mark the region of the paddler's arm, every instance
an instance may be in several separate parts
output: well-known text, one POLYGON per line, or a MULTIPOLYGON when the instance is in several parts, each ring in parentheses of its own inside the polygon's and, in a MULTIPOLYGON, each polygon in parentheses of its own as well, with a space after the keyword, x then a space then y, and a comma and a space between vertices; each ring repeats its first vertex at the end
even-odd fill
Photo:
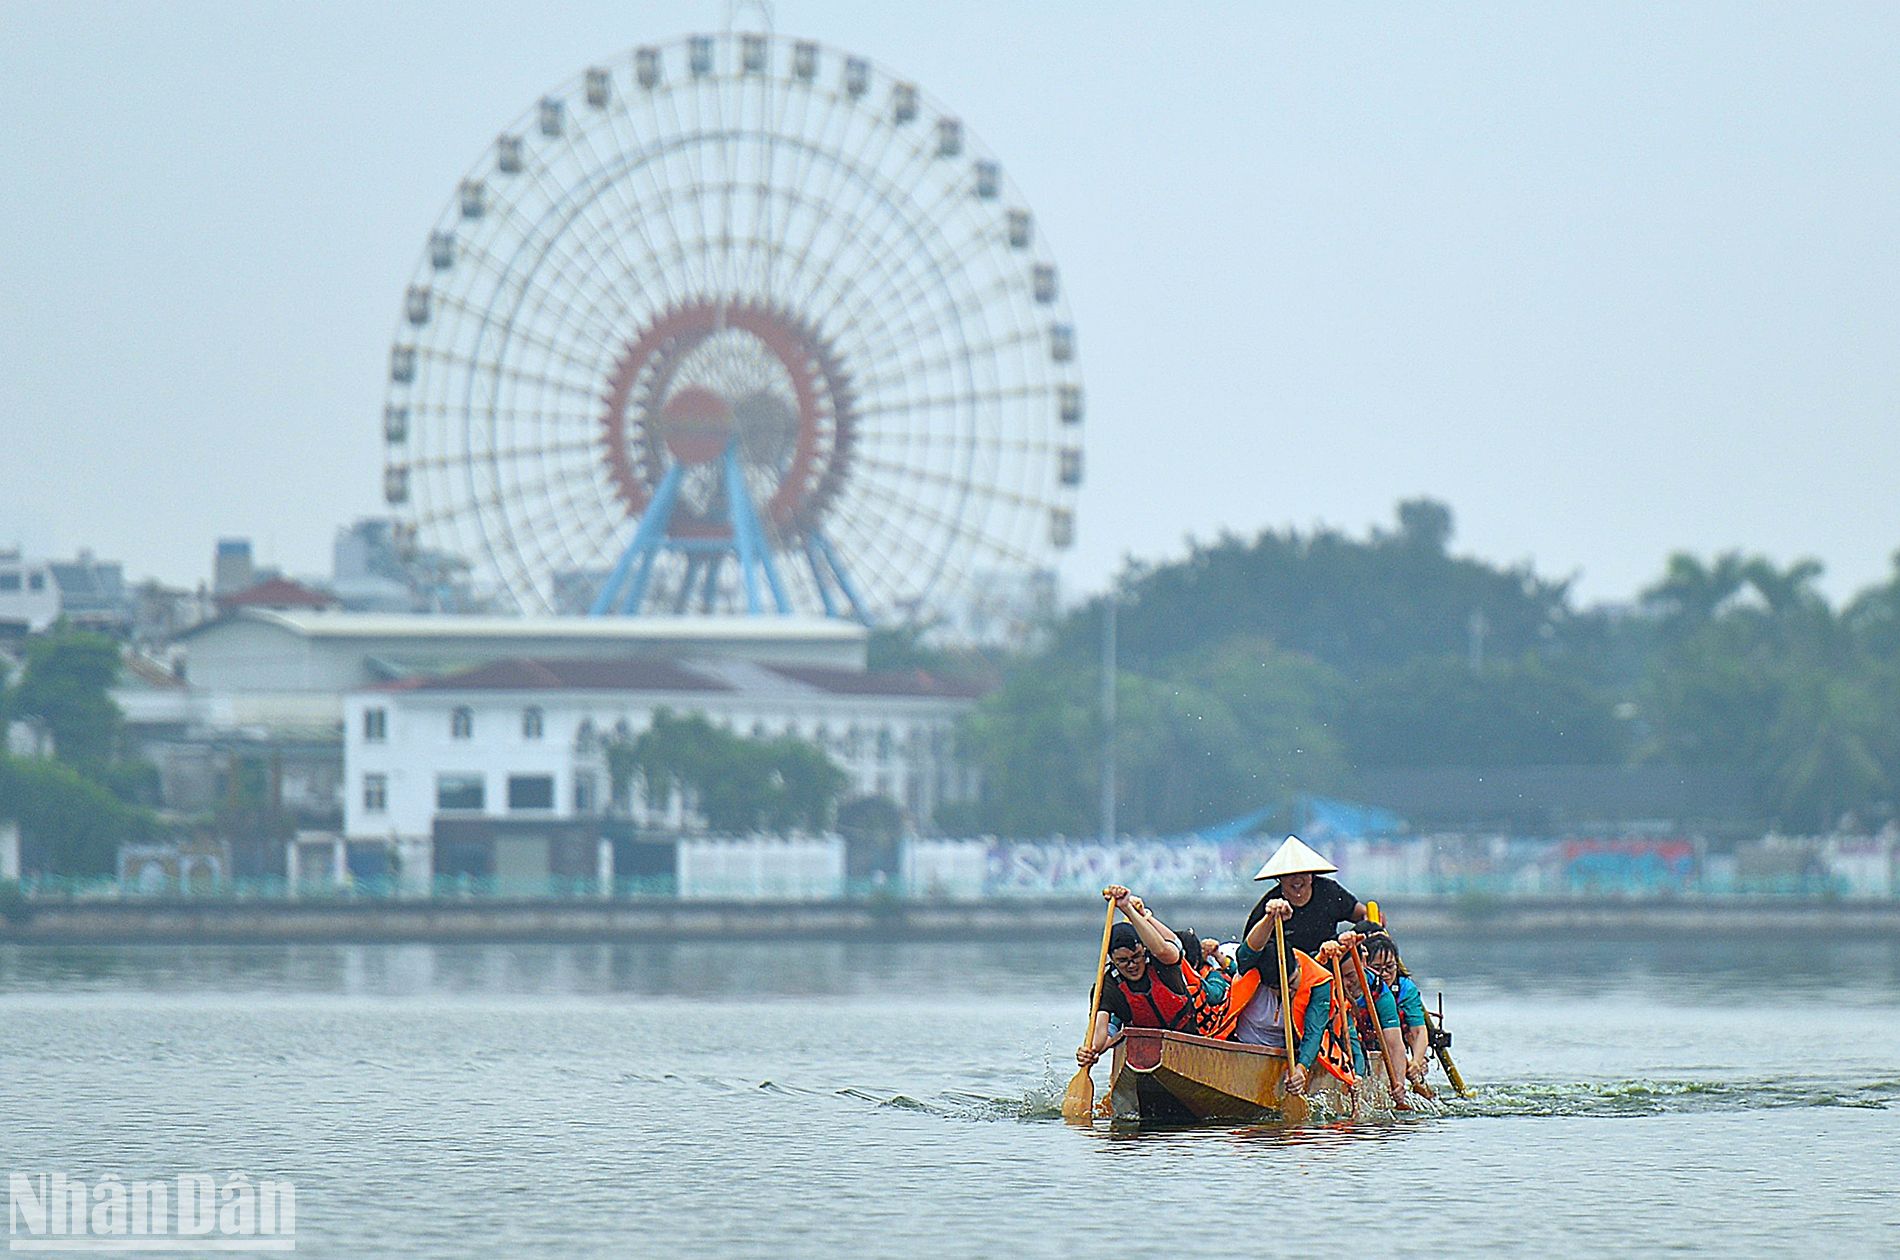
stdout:
POLYGON ((1395 1104, 1405 1107, 1404 1092, 1406 1078, 1407 1060, 1401 1029, 1401 1020, 1395 996, 1390 989, 1381 988, 1375 1001, 1374 1007, 1385 1068, 1395 1104))
POLYGON ((1318 1059, 1331 1014, 1332 984, 1328 981, 1313 985, 1305 1014, 1296 1060, 1303 1069, 1311 1069, 1318 1059))
POLYGON ((1105 1010, 1097 1010, 1089 1043, 1078 1050, 1076 1058, 1079 1064, 1085 1067, 1092 1066, 1099 1058, 1110 1042, 1110 1014, 1105 1010))
POLYGON ((1407 1052, 1406 1074, 1416 1080, 1422 1080, 1427 1073, 1430 1062, 1429 1034, 1425 1025, 1422 995, 1415 984, 1402 976, 1394 996, 1400 1008, 1402 1026, 1405 1030, 1405 1040, 1407 1052))
POLYGON ((1133 926, 1154 963, 1161 966, 1170 966, 1180 963, 1183 957, 1182 949, 1177 939, 1147 911, 1145 905, 1124 886, 1114 885, 1104 890, 1104 895, 1109 896, 1115 906, 1133 926))
POLYGON ((1262 915, 1245 934, 1244 943, 1256 953, 1263 952, 1273 939, 1273 928, 1276 920, 1291 918, 1292 910, 1290 903, 1280 898, 1273 898, 1267 902, 1262 915))

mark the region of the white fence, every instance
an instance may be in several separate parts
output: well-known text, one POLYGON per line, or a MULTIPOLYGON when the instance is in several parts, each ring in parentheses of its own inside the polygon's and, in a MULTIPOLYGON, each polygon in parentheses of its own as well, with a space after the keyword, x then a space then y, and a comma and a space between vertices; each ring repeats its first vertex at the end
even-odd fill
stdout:
POLYGON ((816 900, 839 897, 845 890, 845 844, 834 837, 790 840, 767 838, 681 840, 676 855, 678 894, 682 899, 753 899, 816 900))

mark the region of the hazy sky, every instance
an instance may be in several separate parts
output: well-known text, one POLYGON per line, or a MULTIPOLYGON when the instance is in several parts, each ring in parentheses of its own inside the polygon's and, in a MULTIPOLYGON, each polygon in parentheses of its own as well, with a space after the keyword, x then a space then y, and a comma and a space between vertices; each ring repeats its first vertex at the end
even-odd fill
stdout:
MULTIPOLYGON (((1186 536, 1324 522, 1359 531, 1419 493, 1454 506, 1461 550, 1578 578, 1585 598, 1625 598, 1657 575, 1668 550, 1741 548, 1824 560, 1835 596, 1884 577, 1900 540, 1900 6, 1579 4, 1418 6, 781 2, 776 29, 858 51, 914 79, 964 118, 1011 170, 1063 268, 1089 393, 1088 476, 1065 582, 1096 587, 1123 555, 1175 555, 1186 536)), ((725 25, 724 3, 9 3, 0 24, 0 544, 65 554, 81 545, 173 582, 205 578, 215 536, 252 535, 265 562, 325 573, 336 525, 380 510, 380 425, 388 351, 401 294, 439 209, 497 132, 546 90, 639 44, 725 25)))

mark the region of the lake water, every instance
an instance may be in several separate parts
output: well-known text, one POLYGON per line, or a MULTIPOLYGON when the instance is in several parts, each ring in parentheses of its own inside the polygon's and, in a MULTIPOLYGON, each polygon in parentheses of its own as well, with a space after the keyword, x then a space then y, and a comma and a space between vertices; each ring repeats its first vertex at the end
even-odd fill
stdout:
POLYGON ((1407 951, 1429 997, 1444 988, 1455 1055, 1478 1096, 1435 1115, 1287 1129, 1268 1125, 1135 1133, 1068 1128, 1056 1114, 1082 1026, 1094 943, 852 946, 818 943, 620 946, 0 947, 0 1170, 168 1178, 190 1171, 288 1177, 297 1187, 297 1253, 306 1256, 1128 1256, 1132 1247, 1179 1255, 1730 1253, 1896 1255, 1900 1245, 1900 941, 1851 939, 1799 949, 1747 935, 1636 941, 1419 938, 1407 951))

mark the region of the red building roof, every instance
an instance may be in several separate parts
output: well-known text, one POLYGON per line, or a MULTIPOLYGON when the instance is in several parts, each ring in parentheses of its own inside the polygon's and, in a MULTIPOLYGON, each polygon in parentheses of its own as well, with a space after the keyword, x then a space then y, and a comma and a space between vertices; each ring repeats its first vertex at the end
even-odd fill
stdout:
POLYGON ((874 673, 812 666, 762 665, 717 661, 687 662, 661 657, 644 656, 606 659, 518 658, 501 660, 439 676, 407 679, 384 688, 393 691, 599 691, 731 693, 741 691, 774 693, 807 689, 827 694, 903 698, 976 699, 986 692, 983 686, 940 678, 922 671, 874 673))
POLYGON ((218 597, 217 602, 222 610, 228 611, 240 608, 258 608, 278 610, 309 609, 327 609, 336 607, 340 601, 330 594, 281 577, 270 578, 228 595, 218 597))

